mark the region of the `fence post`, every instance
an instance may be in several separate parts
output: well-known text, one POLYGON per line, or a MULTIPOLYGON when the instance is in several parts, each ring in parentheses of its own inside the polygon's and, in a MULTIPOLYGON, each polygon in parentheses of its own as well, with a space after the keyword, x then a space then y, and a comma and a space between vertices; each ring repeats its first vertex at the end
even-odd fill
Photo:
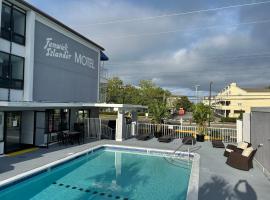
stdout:
POLYGON ((99 131, 98 140, 101 140, 102 131, 101 124, 101 119, 99 117, 99 131))
POLYGON ((242 142, 243 140, 243 134, 242 125, 242 121, 241 120, 237 120, 237 125, 236 123, 237 127, 237 142, 242 142))
POLYGON ((131 128, 131 136, 133 136, 137 135, 136 128, 136 124, 137 124, 135 120, 133 123, 132 121, 131 128))

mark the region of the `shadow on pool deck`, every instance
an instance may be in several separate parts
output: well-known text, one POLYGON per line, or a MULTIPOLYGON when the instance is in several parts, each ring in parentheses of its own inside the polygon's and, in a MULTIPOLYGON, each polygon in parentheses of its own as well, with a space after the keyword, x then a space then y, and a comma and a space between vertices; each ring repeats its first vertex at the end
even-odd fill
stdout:
POLYGON ((234 187, 221 177, 217 176, 213 176, 212 178, 211 176, 211 181, 206 183, 200 187, 199 192, 199 199, 202 200, 217 200, 215 199, 224 200, 233 200, 235 199, 240 200, 257 200, 257 195, 255 191, 251 186, 246 180, 239 180, 235 186, 234 187))
POLYGON ((18 174, 49 163, 54 161, 57 160, 62 157, 66 157, 66 154, 76 148, 76 152, 86 149, 85 145, 86 146, 87 146, 93 142, 95 141, 91 139, 90 143, 88 143, 81 145, 76 144, 72 145, 61 145, 57 144, 53 145, 48 148, 41 148, 36 151, 31 152, 15 156, 5 156, 5 155, 0 157, 0 181, 11 177, 18 174))

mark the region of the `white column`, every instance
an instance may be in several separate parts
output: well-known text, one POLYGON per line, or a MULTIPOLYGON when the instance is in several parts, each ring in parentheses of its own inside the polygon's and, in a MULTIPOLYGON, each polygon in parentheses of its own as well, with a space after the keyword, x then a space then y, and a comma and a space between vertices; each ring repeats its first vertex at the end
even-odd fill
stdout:
POLYGON ((240 142, 244 141, 243 140, 243 134, 242 121, 241 120, 237 120, 237 124, 236 122, 237 128, 237 143, 240 142))
MULTIPOLYGON (((0 13, 3 13, 2 12, 2 0, 0 0, 0 13)), ((0 15, 0 25, 1 23, 1 14, 0 15)))
POLYGON ((137 134, 137 112, 135 111, 133 111, 131 112, 132 116, 132 124, 131 131, 131 135, 134 136, 137 134))
POLYGON ((124 127, 125 129, 125 123, 124 112, 125 114, 124 110, 120 109, 118 109, 118 111, 116 123, 116 138, 115 136, 116 141, 123 141, 125 132, 124 127))
POLYGON ((243 141, 249 142, 249 143, 251 142, 250 138, 251 134, 251 129, 250 125, 251 115, 250 113, 243 113, 243 141))
POLYGON ((23 100, 26 101, 32 101, 33 99, 33 84, 34 64, 34 50, 35 30, 35 12, 31 11, 27 11, 26 20, 26 40, 25 46, 26 50, 25 55, 24 77, 24 91, 23 100))

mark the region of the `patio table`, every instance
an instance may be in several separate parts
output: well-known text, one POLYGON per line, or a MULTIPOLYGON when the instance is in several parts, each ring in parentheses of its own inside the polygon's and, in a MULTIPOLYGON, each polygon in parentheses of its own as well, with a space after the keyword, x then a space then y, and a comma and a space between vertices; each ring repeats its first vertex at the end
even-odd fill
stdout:
POLYGON ((77 143, 80 144, 80 134, 81 136, 80 132, 76 131, 71 131, 66 133, 68 137, 69 142, 72 144, 74 144, 75 141, 79 142, 77 143))

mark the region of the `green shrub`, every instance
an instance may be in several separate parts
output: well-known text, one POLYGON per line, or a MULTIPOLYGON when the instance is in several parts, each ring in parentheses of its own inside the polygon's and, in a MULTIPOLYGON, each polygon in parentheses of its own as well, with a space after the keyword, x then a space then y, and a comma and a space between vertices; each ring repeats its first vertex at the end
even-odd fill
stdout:
POLYGON ((221 122, 230 122, 235 123, 238 118, 222 117, 221 120, 221 122))

